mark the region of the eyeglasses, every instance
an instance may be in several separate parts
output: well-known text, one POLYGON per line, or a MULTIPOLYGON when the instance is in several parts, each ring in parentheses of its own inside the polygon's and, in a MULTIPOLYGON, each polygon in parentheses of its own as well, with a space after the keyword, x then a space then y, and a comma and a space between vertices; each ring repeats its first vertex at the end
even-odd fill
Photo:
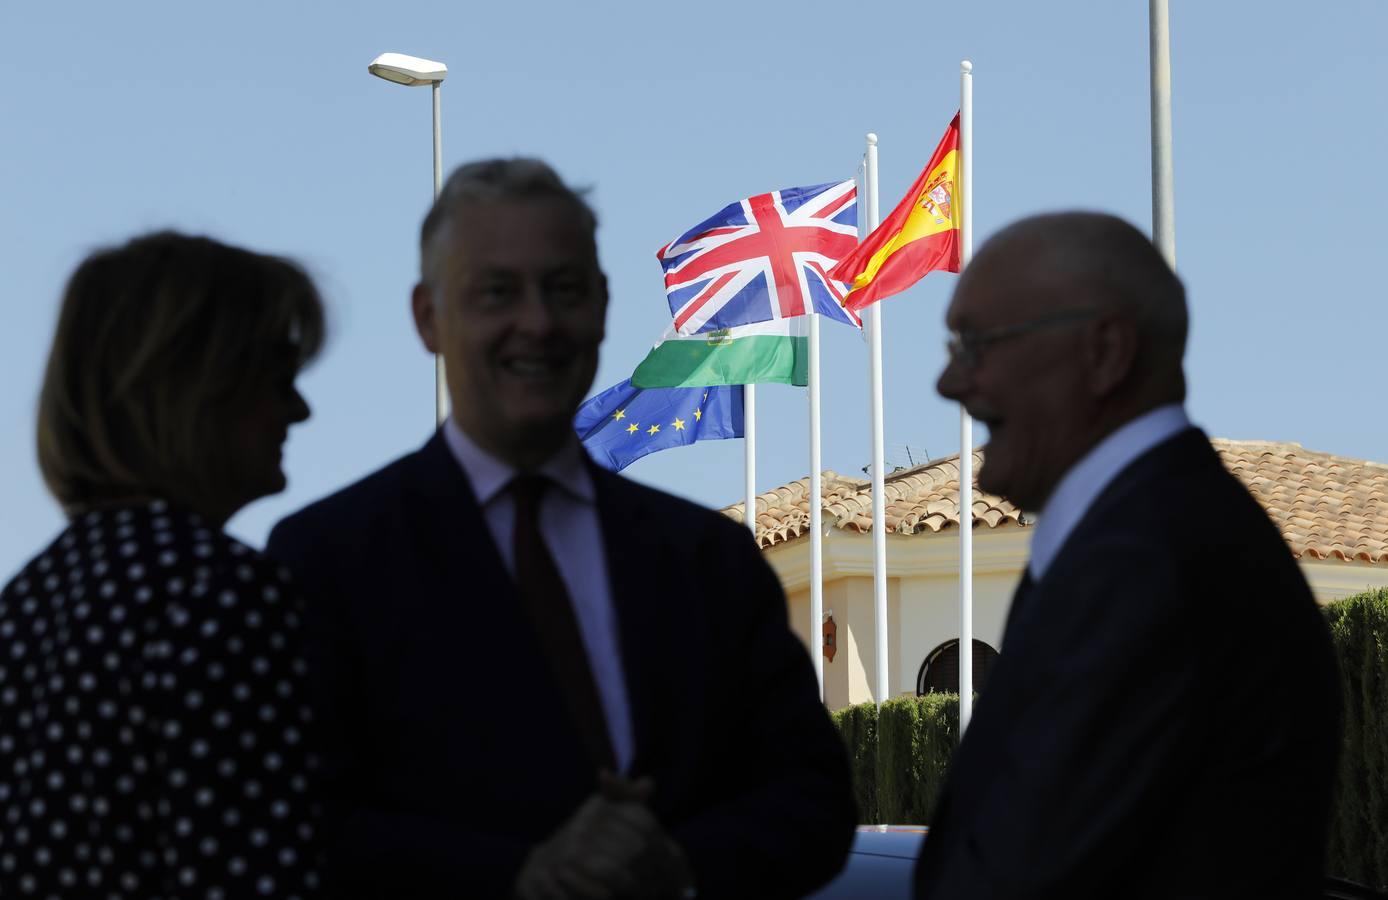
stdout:
POLYGON ((971 369, 978 365, 981 352, 985 347, 1048 328, 1080 322, 1098 315, 1095 309, 1079 309, 1060 312, 1023 323, 976 331, 951 331, 946 346, 951 360, 971 369))

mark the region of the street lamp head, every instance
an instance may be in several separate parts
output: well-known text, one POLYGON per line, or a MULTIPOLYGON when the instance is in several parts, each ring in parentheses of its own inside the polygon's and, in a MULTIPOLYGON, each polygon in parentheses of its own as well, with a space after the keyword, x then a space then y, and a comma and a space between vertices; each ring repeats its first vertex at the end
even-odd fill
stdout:
POLYGON ((444 63, 397 53, 383 53, 376 58, 368 65, 368 70, 371 74, 392 82, 409 86, 420 86, 439 83, 446 79, 447 69, 444 63))

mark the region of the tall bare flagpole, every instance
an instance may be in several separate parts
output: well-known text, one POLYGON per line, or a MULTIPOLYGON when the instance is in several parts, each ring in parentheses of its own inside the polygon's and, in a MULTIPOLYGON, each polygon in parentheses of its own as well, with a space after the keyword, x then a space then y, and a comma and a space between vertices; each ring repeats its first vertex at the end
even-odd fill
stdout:
MULTIPOLYGON (((870 362, 870 389, 872 456, 871 468, 872 526, 874 561, 874 633, 875 661, 874 698, 879 705, 889 698, 888 635, 885 493, 884 486, 885 466, 882 354, 882 302, 873 304, 864 311, 864 322, 868 335, 870 362)), ((867 137, 865 172, 867 235, 879 226, 877 134, 869 133, 867 137)))
POLYGON ((822 629, 823 619, 823 558, 820 387, 820 316, 812 310, 808 312, 809 327, 808 350, 809 354, 808 395, 810 417, 810 527, 811 533, 810 632, 811 654, 821 699, 824 698, 822 629))
POLYGON ((755 538, 757 533, 756 524, 756 491, 755 462, 756 456, 755 433, 755 385, 746 383, 743 387, 744 405, 744 464, 745 486, 745 521, 755 538))
MULTIPOLYGON (((959 502, 960 604, 959 669, 960 683, 960 735, 964 732, 971 718, 973 702, 972 655, 973 628, 973 432, 971 416, 961 403, 960 408, 959 502)), ((959 190, 962 197, 960 228, 960 266, 961 272, 972 256, 972 210, 973 206, 972 159, 972 62, 965 60, 960 63, 960 181, 959 190)))
POLYGON ((1151 141, 1153 241, 1174 270, 1175 264, 1174 177, 1172 153, 1171 76, 1168 0, 1149 0, 1150 38, 1151 141))

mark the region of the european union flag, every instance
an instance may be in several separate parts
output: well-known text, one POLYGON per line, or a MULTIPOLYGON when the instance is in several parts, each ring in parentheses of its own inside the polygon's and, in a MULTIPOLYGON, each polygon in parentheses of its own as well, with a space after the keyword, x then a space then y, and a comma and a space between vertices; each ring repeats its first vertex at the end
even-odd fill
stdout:
POLYGON ((575 418, 575 429, 588 452, 597 463, 613 471, 618 471, 647 454, 704 440, 743 437, 743 389, 741 385, 701 387, 639 388, 625 380, 588 400, 580 407, 575 418))

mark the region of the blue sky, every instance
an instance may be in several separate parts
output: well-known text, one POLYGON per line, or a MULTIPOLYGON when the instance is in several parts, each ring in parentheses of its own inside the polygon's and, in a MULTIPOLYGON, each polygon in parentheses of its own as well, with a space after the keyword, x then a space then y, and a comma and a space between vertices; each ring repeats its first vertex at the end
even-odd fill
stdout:
MULTIPOLYGON (((627 376, 668 321, 655 249, 726 203, 755 192, 852 177, 868 130, 880 134, 883 214, 917 175, 958 105, 958 60, 975 62, 975 240, 1030 212, 1079 207, 1111 211, 1150 228, 1146 1, 1112 2, 706 2, 697 6, 641 3, 243 3, 5 4, 0 9, 0 134, 0 377, 0 575, 13 571, 63 523, 33 461, 34 402, 64 280, 86 251, 152 228, 174 227, 300 258, 318 279, 331 307, 333 334, 323 358, 300 380, 315 417, 293 431, 286 455, 290 490, 252 505, 232 520, 230 530, 258 546, 276 519, 424 441, 432 428, 432 362, 415 339, 406 303, 416 271, 415 233, 431 197, 430 96, 369 77, 365 64, 387 49, 446 61, 443 146, 446 166, 489 155, 541 155, 590 194, 602 221, 598 246, 614 294, 595 392, 627 376)), ((1177 254, 1191 296, 1190 414, 1216 437, 1297 441, 1312 449, 1386 462, 1381 265, 1388 177, 1385 172, 1388 3, 1363 0, 1306 5, 1277 3, 1172 3, 1177 254)), ((886 434, 891 462, 957 451, 957 411, 932 393, 943 358, 943 314, 954 276, 936 275, 885 304, 886 434)), ((869 460, 866 347, 852 331, 824 327, 824 466, 856 475, 869 460)), ((742 442, 726 440, 652 455, 626 470, 634 478, 714 506, 741 496, 742 442)), ((759 486, 766 490, 809 471, 804 391, 771 385, 760 390, 759 486)))

